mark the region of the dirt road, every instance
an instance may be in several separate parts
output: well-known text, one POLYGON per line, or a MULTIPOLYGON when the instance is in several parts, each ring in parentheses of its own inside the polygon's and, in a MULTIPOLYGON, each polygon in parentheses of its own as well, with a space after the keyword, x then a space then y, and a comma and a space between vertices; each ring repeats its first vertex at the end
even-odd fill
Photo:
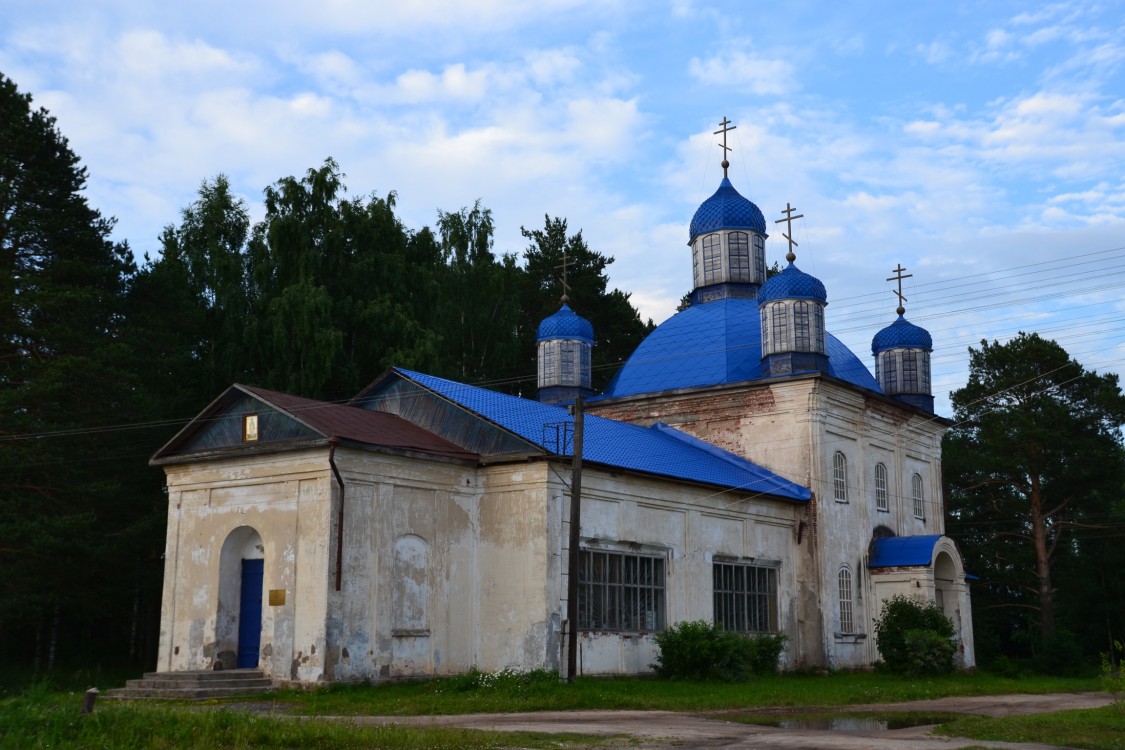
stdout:
MULTIPOLYGON (((359 725, 394 724, 422 726, 450 726, 504 731, 575 732, 594 735, 632 735, 637 741, 628 746, 640 750, 665 750, 691 748, 717 748, 766 750, 952 750, 965 747, 1022 748, 1026 750, 1058 750, 1057 746, 978 741, 930 736, 928 726, 894 730, 857 731, 790 729, 750 725, 727 720, 718 715, 655 711, 575 711, 508 714, 480 714, 453 716, 402 717, 358 717, 353 720, 359 725)), ((958 712, 996 716, 1038 713, 1105 706, 1111 699, 1103 693, 1076 693, 1072 694, 957 697, 911 702, 846 707, 848 711, 881 712, 895 711, 958 712)))

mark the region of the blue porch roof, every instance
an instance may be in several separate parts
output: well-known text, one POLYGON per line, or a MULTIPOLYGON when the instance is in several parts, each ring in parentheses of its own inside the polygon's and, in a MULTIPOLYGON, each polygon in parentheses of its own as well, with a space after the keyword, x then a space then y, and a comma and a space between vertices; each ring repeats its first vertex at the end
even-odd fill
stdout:
POLYGON ((928 566, 932 563, 934 548, 942 535, 923 535, 919 536, 885 537, 876 540, 872 546, 868 567, 872 568, 885 567, 928 566))

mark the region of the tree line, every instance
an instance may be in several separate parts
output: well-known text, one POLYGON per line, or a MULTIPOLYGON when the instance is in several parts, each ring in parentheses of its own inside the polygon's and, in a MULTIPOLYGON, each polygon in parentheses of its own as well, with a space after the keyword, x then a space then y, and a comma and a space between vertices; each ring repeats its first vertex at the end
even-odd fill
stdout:
POLYGON ((560 307, 560 269, 565 251, 571 305, 595 326, 594 379, 598 388, 653 327, 641 320, 627 293, 610 287, 606 271, 614 259, 591 249, 563 218, 546 216, 542 228, 522 229, 527 245, 521 254, 495 252, 493 215, 480 202, 453 212, 438 211, 434 228, 409 229, 395 214, 395 194, 348 197, 344 173, 331 157, 301 176, 285 176, 265 189, 265 215, 257 224, 223 175, 204 180, 194 200, 161 232, 158 252, 137 262, 128 244, 111 241, 113 222, 88 205, 83 192, 88 175, 49 114, 0 74, 0 257, 5 265, 0 293, 0 568, 0 657, 33 670, 47 671, 58 663, 131 662, 140 665, 154 661, 159 617, 166 510, 161 471, 147 467, 147 458, 229 384, 240 382, 333 402, 349 398, 390 366, 402 366, 535 398, 537 324, 560 307))

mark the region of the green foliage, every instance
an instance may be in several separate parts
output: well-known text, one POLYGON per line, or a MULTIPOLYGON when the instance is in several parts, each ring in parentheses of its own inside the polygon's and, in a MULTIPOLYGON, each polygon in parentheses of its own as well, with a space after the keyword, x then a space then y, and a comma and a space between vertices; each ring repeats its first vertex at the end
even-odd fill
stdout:
POLYGON ((1082 673, 1088 666, 1084 661, 1082 651, 1074 635, 1069 630, 1060 627, 1044 636, 1040 641, 1033 662, 1034 669, 1041 674, 1064 676, 1075 676, 1082 673))
POLYGON ((970 348, 970 376, 965 387, 951 393, 956 423, 947 435, 942 449, 946 480, 947 533, 957 540, 966 557, 966 567, 981 578, 973 588, 974 623, 984 659, 1003 653, 1013 658, 1029 658, 1040 652, 1041 641, 1061 625, 1076 634, 1079 647, 1093 655, 1108 626, 1114 633, 1125 629, 1125 611, 1118 605, 1125 596, 1125 579, 1116 573, 1125 563, 1125 548, 1102 530, 1119 525, 1125 516, 1120 490, 1125 483, 1125 456, 1120 428, 1125 421, 1125 400, 1116 375, 1088 371, 1055 342, 1031 333, 1022 333, 1005 343, 982 341, 980 348, 970 348))
POLYGON ((786 639, 783 634, 767 634, 751 636, 725 631, 720 625, 700 620, 680 622, 667 628, 655 637, 659 650, 657 661, 653 666, 659 676, 666 679, 712 680, 728 682, 746 681, 752 674, 770 674, 777 670, 786 639))
POLYGON ((886 668, 891 671, 909 674, 939 674, 952 672, 955 647, 952 641, 955 631, 952 623, 936 604, 898 594, 886 601, 875 624, 876 642, 886 668))
POLYGON ((1125 669, 1122 665, 1122 660, 1125 655, 1125 648, 1121 641, 1113 640, 1111 652, 1101 652, 1100 657, 1100 678, 1103 689, 1113 697, 1116 704, 1120 709, 1125 710, 1125 669))

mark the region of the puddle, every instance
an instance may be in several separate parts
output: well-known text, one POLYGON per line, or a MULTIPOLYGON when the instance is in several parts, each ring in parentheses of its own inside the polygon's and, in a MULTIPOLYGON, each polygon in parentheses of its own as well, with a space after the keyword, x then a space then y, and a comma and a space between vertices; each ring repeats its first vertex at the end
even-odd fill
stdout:
POLYGON ((947 714, 892 713, 880 714, 850 713, 838 714, 749 714, 725 717, 741 722, 787 729, 796 729, 847 732, 876 732, 939 724, 958 718, 947 714))

